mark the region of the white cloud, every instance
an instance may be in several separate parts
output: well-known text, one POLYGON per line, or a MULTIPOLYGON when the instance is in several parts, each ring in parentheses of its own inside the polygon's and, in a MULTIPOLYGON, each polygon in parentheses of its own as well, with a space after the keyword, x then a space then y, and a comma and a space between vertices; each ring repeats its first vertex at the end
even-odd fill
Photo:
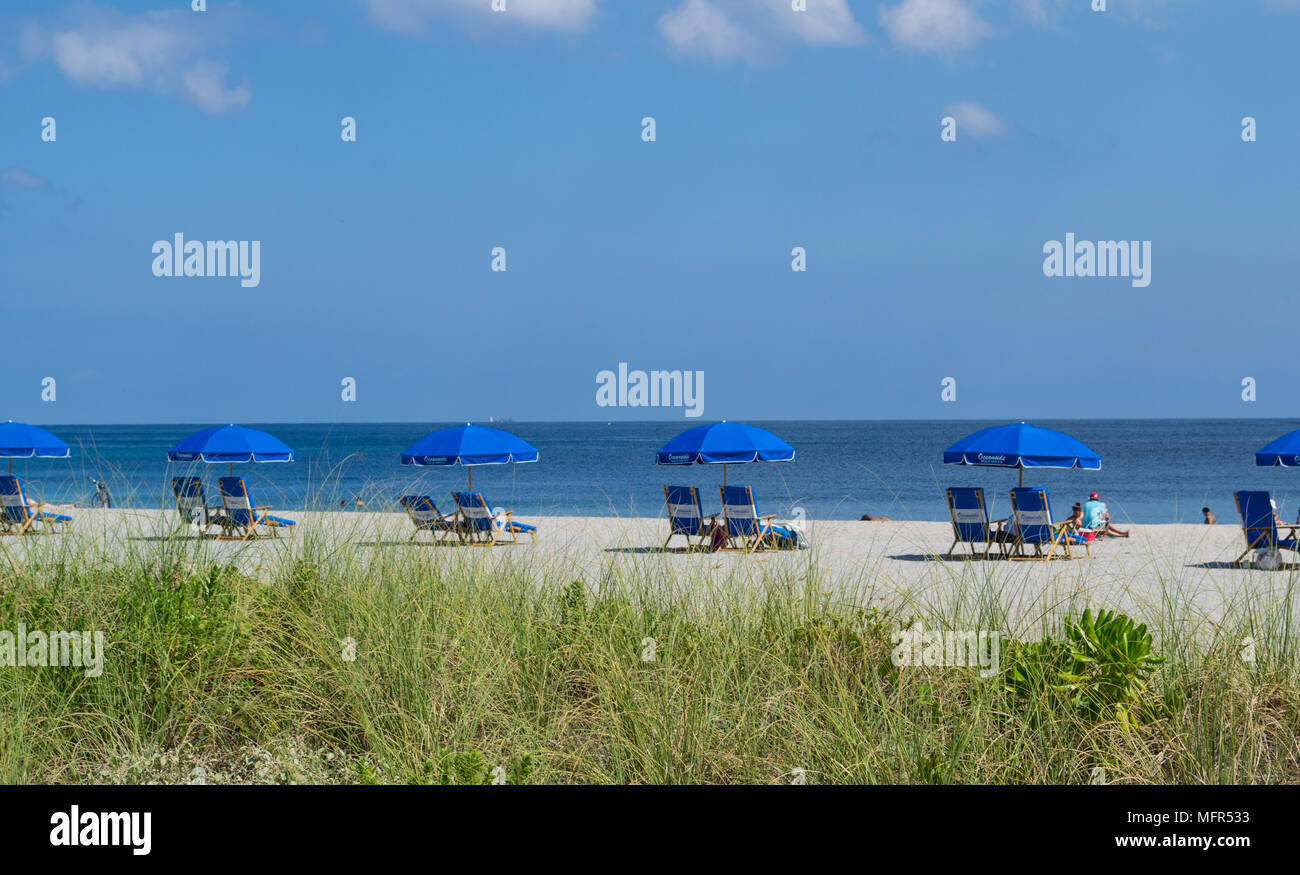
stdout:
POLYGON ((978 103, 969 100, 950 104, 944 108, 946 113, 957 121, 957 135, 959 139, 966 137, 981 139, 998 136, 1007 132, 1009 127, 1001 118, 978 103))
POLYGON ((723 11, 707 0, 687 0, 680 7, 664 15, 658 23, 662 33, 674 47, 685 53, 702 55, 725 60, 742 57, 756 50, 757 46, 749 35, 732 21, 723 11))
POLYGON ((970 48, 992 32, 990 25, 968 6, 966 0, 903 0, 897 6, 890 8, 882 7, 879 12, 880 23, 896 46, 924 52, 946 52, 970 48))
POLYGON ((763 0, 759 5, 766 7, 773 20, 779 22, 782 29, 787 28, 806 44, 853 44, 862 42, 865 38, 864 32, 855 19, 845 0, 807 0, 806 11, 793 12, 789 0, 763 0))
POLYGON ((241 108, 251 100, 251 90, 244 84, 234 88, 227 88, 225 82, 227 75, 227 65, 221 62, 200 61, 184 73, 183 80, 185 89, 205 112, 216 114, 225 114, 241 108))
POLYGON ((128 87, 181 96, 210 113, 227 113, 244 107, 251 99, 251 91, 246 84, 227 87, 228 67, 224 61, 211 57, 213 42, 221 42, 221 26, 203 27, 194 13, 176 10, 148 12, 133 17, 102 7, 80 6, 64 24, 45 26, 33 23, 26 28, 21 40, 24 53, 30 58, 51 60, 74 83, 105 88, 128 87))
POLYGON ((517 24, 542 30, 577 31, 585 29, 597 12, 597 0, 505 0, 505 11, 493 11, 490 0, 360 0, 370 17, 384 28, 405 33, 423 33, 434 18, 453 17, 472 22, 517 24))
POLYGON ((34 189, 41 189, 49 187, 49 182, 44 177, 16 168, 12 168, 0 173, 0 186, 34 189))
POLYGON ((865 40, 865 34, 844 0, 807 0, 806 10, 794 11, 789 0, 684 0, 680 5, 663 16, 659 23, 661 33, 679 52, 724 60, 743 59, 756 62, 777 51, 783 44, 798 43, 810 45, 856 44, 865 40))
POLYGON ((1050 10, 1045 0, 1015 0, 1014 6, 1023 14, 1036 23, 1047 23, 1052 13, 1056 12, 1055 5, 1050 10))

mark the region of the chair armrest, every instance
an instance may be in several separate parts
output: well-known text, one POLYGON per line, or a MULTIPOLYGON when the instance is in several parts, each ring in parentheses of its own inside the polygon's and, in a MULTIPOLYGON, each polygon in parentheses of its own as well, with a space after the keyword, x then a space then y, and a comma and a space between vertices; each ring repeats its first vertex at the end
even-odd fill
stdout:
POLYGON ((263 506, 257 506, 250 509, 254 510, 267 510, 274 509, 275 506, 269 505, 263 506))
POLYGON ((763 520, 767 520, 769 521, 774 519, 778 516, 776 514, 764 515, 757 518, 763 520))

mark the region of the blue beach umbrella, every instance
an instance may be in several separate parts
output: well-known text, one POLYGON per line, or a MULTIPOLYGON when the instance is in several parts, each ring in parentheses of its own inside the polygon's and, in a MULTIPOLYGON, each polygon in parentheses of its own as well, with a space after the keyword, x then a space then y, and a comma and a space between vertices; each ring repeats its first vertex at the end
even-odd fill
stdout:
POLYGON ((229 463, 232 475, 234 463, 248 463, 293 462, 293 450, 277 438, 265 432, 231 424, 202 430, 185 437, 167 452, 168 462, 194 462, 199 461, 209 464, 229 463))
POLYGON ((1281 466, 1286 467, 1300 467, 1300 429, 1283 435, 1256 452, 1255 457, 1255 465, 1261 467, 1281 466))
POLYGON ((406 449, 400 456, 400 464, 423 467, 465 465, 468 473, 468 488, 472 491, 472 466, 536 462, 539 458, 539 451, 529 443, 506 431, 489 427, 467 425, 439 430, 422 437, 406 449))
POLYGON ((690 429, 673 438, 657 452, 656 463, 662 465, 723 464, 723 485, 727 480, 727 465, 735 463, 766 462, 786 462, 795 460, 795 449, 777 436, 759 427, 723 421, 690 429))
POLYGON ((0 424, 0 457, 8 458, 9 473, 12 474, 12 458, 69 458, 71 447, 45 429, 23 423, 11 422, 0 424))
POLYGON ((1076 468, 1096 470, 1102 468, 1098 454, 1076 439, 1064 433, 1022 422, 983 429, 961 439, 943 452, 943 464, 987 466, 1019 469, 1022 487, 1024 468, 1076 468))

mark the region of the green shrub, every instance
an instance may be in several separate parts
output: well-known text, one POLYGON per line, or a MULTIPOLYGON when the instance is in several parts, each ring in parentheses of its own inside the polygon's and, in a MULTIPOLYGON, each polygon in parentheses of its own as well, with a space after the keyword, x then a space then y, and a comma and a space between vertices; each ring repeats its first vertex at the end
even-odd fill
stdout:
POLYGON ((1139 625, 1125 615, 1103 610, 1094 617, 1089 609, 1078 620, 1068 619, 1064 622, 1065 640, 1046 638, 1042 641, 1024 644, 1011 643, 1005 675, 1008 689, 1018 696, 1036 702, 1071 707, 1094 722, 1113 720, 1125 726, 1135 726, 1142 722, 1141 699, 1150 678, 1165 658, 1152 653, 1152 637, 1145 624, 1139 625))

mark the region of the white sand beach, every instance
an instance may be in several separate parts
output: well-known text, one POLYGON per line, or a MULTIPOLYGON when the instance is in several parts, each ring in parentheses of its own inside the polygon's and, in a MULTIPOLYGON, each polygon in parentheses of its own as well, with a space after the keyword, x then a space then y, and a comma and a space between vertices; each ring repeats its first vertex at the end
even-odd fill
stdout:
POLYGON ((299 521, 294 534, 239 543, 199 537, 195 528, 180 525, 175 512, 151 510, 62 509, 76 518, 67 534, 0 538, 0 575, 21 564, 44 566, 76 552, 106 564, 165 545, 196 563, 232 563, 245 573, 271 582, 295 560, 305 555, 346 556, 351 565, 372 563, 376 580, 382 580, 385 558, 393 551, 420 551, 430 562, 483 563, 498 573, 522 573, 540 583, 560 585, 579 578, 594 586, 614 577, 656 585, 733 586, 814 586, 863 605, 886 605, 925 616, 931 610, 950 616, 993 595, 1010 623, 1029 633, 1039 618, 1089 606, 1113 608, 1150 621, 1160 617, 1197 624, 1224 616, 1243 599, 1273 603, 1284 596, 1298 566, 1291 562, 1274 572, 1232 565, 1245 546, 1237 525, 1136 525, 1130 539, 1104 539, 1091 545, 1091 557, 1078 547, 1076 560, 1044 562, 968 559, 964 544, 951 561, 942 558, 952 542, 952 526, 939 522, 816 522, 806 527, 811 548, 801 551, 688 553, 680 536, 664 551, 665 519, 592 517, 543 517, 524 520, 538 525, 538 539, 489 548, 429 543, 427 532, 411 543, 412 525, 404 514, 361 512, 285 512, 299 521))

